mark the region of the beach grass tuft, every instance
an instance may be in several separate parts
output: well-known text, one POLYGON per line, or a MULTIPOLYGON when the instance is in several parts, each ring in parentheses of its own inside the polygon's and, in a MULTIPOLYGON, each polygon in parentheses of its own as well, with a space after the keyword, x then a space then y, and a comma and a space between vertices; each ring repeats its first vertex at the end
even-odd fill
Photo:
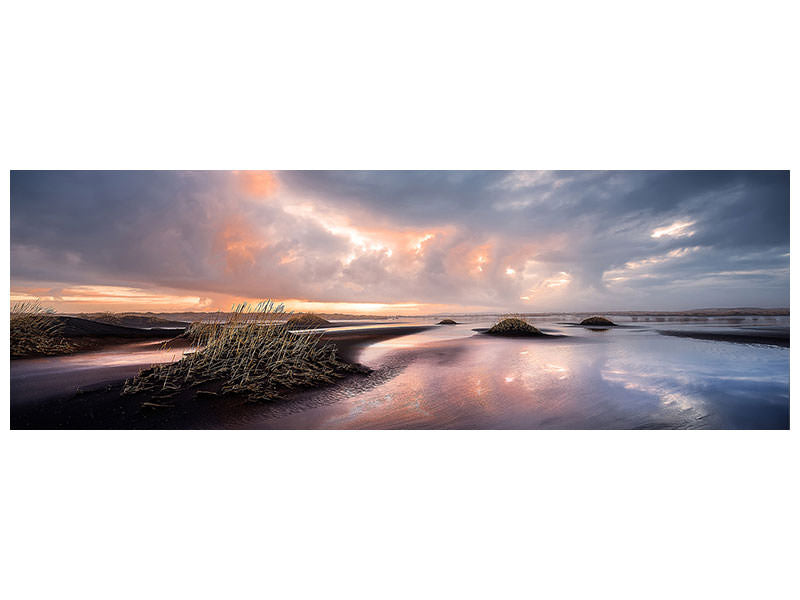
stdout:
POLYGON ((41 304, 38 299, 12 304, 10 314, 10 358, 21 358, 35 356, 49 356, 67 354, 75 350, 74 345, 62 336, 63 324, 54 314, 54 310, 41 304))
POLYGON ((158 365, 142 371, 135 377, 125 383, 122 394, 148 392, 155 398, 168 398, 185 390, 201 386, 212 387, 216 393, 223 395, 240 395, 251 401, 266 401, 278 399, 288 391, 298 388, 311 387, 333 382, 349 373, 364 372, 365 368, 339 359, 334 345, 321 343, 319 332, 295 332, 282 320, 285 316, 283 305, 265 301, 254 306, 244 303, 236 306, 225 321, 193 323, 186 334, 195 346, 180 360, 170 364, 158 365))

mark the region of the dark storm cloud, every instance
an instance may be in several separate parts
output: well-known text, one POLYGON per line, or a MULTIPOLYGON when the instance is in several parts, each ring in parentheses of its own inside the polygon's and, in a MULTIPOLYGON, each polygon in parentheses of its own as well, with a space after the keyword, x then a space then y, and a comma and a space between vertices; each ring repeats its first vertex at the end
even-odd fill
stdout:
MULTIPOLYGON (((268 264, 283 252, 296 251, 323 258, 314 262, 310 275, 324 274, 324 256, 330 251, 344 251, 344 243, 318 225, 286 214, 277 206, 244 201, 246 195, 228 173, 128 172, 16 172, 12 178, 12 279, 26 280, 63 281, 71 283, 157 285, 179 288, 230 293, 229 285, 238 285, 255 266, 255 249, 268 264), (274 234, 270 244, 260 243, 260 237, 274 228, 291 234, 274 234)), ((277 288, 300 292, 290 281, 282 282, 278 269, 270 274, 277 288)), ((336 261, 328 260, 328 271, 335 269, 336 261)))
POLYGON ((789 172, 698 171, 678 172, 470 172, 327 172, 283 171, 260 193, 234 173, 122 172, 13 172, 11 206, 12 280, 172 287, 192 291, 354 302, 420 302, 508 308, 581 308, 587 306, 685 308, 714 305, 757 304, 767 306, 788 305, 789 172))
MULTIPOLYGON (((764 267, 788 267, 787 257, 776 258, 773 249, 780 249, 778 256, 788 252, 788 174, 784 172, 578 172, 528 173, 478 172, 455 173, 427 172, 344 173, 340 172, 295 172, 283 175, 294 187, 312 195, 327 197, 346 210, 364 211, 385 222, 419 227, 456 222, 464 226, 464 234, 479 240, 491 232, 514 243, 559 231, 567 233, 571 243, 542 253, 536 258, 576 274, 583 284, 602 289, 604 272, 614 267, 686 246, 689 241, 682 237, 650 238, 652 229, 682 219, 692 221, 691 245, 704 247, 702 268, 711 273, 728 269, 738 253, 763 251, 764 267), (725 248, 727 253, 719 254, 709 250, 725 248)), ((788 287, 784 294, 771 296, 771 302, 788 302, 788 287)), ((674 277, 681 277, 681 263, 672 265, 674 277)))
POLYGON ((568 227, 570 223, 594 223, 596 229, 602 231, 628 221, 635 222, 686 212, 706 221, 709 241, 736 244, 788 244, 788 174, 784 172, 699 171, 677 172, 554 172, 534 175, 492 171, 456 172, 421 171, 357 172, 335 171, 331 172, 295 171, 280 175, 293 189, 337 203, 343 208, 363 210, 390 224, 425 226, 456 221, 478 226, 498 228, 520 234, 541 232, 553 226, 568 227), (722 218, 724 226, 714 226, 722 218))

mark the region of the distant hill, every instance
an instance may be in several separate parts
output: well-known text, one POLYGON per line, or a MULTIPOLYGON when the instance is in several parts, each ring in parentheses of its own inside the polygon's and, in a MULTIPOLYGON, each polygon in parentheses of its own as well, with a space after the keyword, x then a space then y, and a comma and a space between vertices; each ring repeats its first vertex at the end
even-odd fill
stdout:
POLYGON ((107 313, 81 313, 76 317, 91 321, 124 327, 137 328, 181 328, 186 326, 186 321, 168 319, 152 314, 124 313, 107 313))
MULTIPOLYGON (((628 311, 622 310, 600 310, 591 312, 587 311, 558 311, 517 313, 522 316, 529 317, 544 317, 558 315, 569 315, 581 317, 590 316, 600 313, 605 315, 624 316, 678 317, 709 317, 762 316, 790 316, 790 308, 753 308, 743 307, 741 308, 716 308, 694 309, 679 311, 663 311, 655 310, 651 311, 633 310, 628 311)), ((478 317, 497 314, 498 313, 466 313, 459 316, 478 317)))
MULTIPOLYGON (((225 321, 231 313, 221 312, 161 312, 87 313, 63 315, 116 325, 138 328, 163 327, 184 327, 189 323, 211 319, 225 321)), ((556 311, 519 313, 525 316, 534 317, 558 315, 590 316, 598 313, 607 315, 624 316, 688 317, 741 316, 788 316, 790 312, 789 308, 762 308, 748 307, 726 308, 703 308, 680 311, 604 310, 600 308, 594 311, 556 311)), ((328 321, 343 320, 364 320, 379 321, 395 319, 404 315, 355 315, 340 313, 314 313, 328 321)), ((447 314, 443 316, 479 317, 500 314, 497 312, 447 314)), ((442 314, 437 313, 428 315, 413 315, 413 318, 442 318, 442 314)), ((299 313, 285 313, 285 319, 289 318, 299 313)))
MULTIPOLYGON (((134 312, 118 313, 84 313, 63 315, 112 324, 134 327, 184 327, 189 323, 211 319, 225 320, 232 313, 219 311, 220 312, 164 312, 160 313, 148 312, 138 313, 134 312)), ((320 317, 329 320, 384 320, 394 318, 394 316, 378 315, 352 315, 341 313, 313 313, 320 317)), ((283 316, 287 319, 304 313, 287 313, 283 316)))
MULTIPOLYGON (((791 314, 789 308, 780 308, 770 309, 746 307, 740 308, 714 308, 694 309, 682 311, 610 311, 603 314, 616 315, 623 315, 638 316, 642 315, 653 316, 699 316, 703 317, 724 316, 783 316, 791 314)), ((578 313, 581 314, 589 314, 587 313, 578 313)))

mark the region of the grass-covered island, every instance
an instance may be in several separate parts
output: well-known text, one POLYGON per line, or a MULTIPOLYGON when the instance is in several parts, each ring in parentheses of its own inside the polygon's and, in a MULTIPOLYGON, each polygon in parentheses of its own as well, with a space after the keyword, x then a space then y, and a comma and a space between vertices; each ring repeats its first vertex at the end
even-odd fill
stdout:
POLYGON ((439 325, 455 325, 458 323, 452 319, 446 318, 437 323, 439 325))
POLYGON ((42 306, 38 301, 16 303, 12 305, 10 315, 10 358, 19 358, 68 354, 75 350, 75 345, 63 337, 63 323, 53 315, 53 310, 42 306))
POLYGON ((583 319, 580 323, 580 325, 585 326, 600 326, 607 327, 616 326, 616 324, 610 320, 604 317, 598 316, 593 316, 583 319))
POLYGON ((518 317, 508 317, 500 320, 482 333, 490 335, 513 337, 543 337, 547 335, 523 319, 518 317))
POLYGON ((254 306, 239 304, 224 322, 194 323, 187 334, 193 346, 180 361, 159 365, 143 370, 134 378, 126 382, 122 390, 122 395, 141 394, 156 402, 162 402, 185 392, 210 395, 236 395, 252 401, 266 401, 278 399, 288 391, 331 383, 349 373, 365 373, 366 367, 341 360, 334 345, 320 343, 320 335, 312 331, 302 332, 293 331, 297 324, 280 320, 283 314, 283 306, 266 301, 254 306))

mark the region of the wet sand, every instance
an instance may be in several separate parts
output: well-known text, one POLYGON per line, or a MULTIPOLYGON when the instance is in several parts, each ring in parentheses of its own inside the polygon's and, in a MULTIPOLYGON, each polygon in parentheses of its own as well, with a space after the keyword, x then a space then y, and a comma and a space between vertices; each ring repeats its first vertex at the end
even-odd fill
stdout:
POLYGON ((193 392, 169 401, 175 405, 168 408, 142 408, 141 398, 119 398, 119 384, 111 383, 100 389, 74 396, 23 403, 12 393, 12 428, 153 428, 382 429, 386 428, 529 429, 648 429, 652 428, 785 429, 789 427, 789 387, 788 348, 768 342, 787 327, 739 325, 723 322, 670 324, 670 333, 663 335, 656 324, 598 329, 565 326, 556 320, 537 320, 536 326, 556 336, 544 338, 506 338, 482 335, 473 330, 491 323, 477 319, 454 326, 445 325, 341 327, 320 333, 324 339, 335 343, 343 357, 371 368, 369 375, 351 375, 330 386, 294 392, 281 401, 253 405, 234 398, 194 397, 193 392), (725 336, 737 338, 738 343, 729 343, 725 336))
POLYGON ((436 339, 430 332, 365 348, 360 361, 376 369, 375 377, 384 381, 367 390, 348 389, 347 383, 334 389, 308 391, 294 401, 307 407, 290 415, 255 415, 244 427, 363 429, 383 428, 528 429, 784 429, 789 427, 788 351, 784 348, 661 336, 657 330, 632 327, 602 330, 572 329, 569 336, 558 338, 500 338, 472 332, 436 339))
MULTIPOLYGON (((213 428, 240 425, 256 405, 237 398, 205 397, 195 398, 194 390, 170 400, 173 405, 167 408, 142 408, 142 402, 150 399, 143 396, 119 396, 124 380, 155 363, 177 361, 190 344, 180 337, 118 346, 109 350, 80 353, 66 356, 14 360, 11 381, 11 428, 16 429, 117 429, 140 428, 213 428)), ((421 332, 429 326, 390 326, 382 325, 361 331, 339 330, 321 332, 322 341, 335 344, 341 357, 354 363, 361 349, 376 342, 421 332)), ((347 379, 364 378, 360 374, 347 379)))
POLYGON ((664 330, 658 331, 661 335, 696 339, 701 340, 717 341, 746 344, 764 344, 789 348, 790 344, 790 333, 789 328, 775 328, 762 330, 745 329, 735 332, 680 331, 674 330, 664 330))

